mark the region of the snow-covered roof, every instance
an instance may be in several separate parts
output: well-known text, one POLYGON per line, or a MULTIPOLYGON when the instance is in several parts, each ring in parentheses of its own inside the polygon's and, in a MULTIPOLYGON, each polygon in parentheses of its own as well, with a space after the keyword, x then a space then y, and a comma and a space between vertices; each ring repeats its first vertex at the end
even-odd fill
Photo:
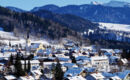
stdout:
POLYGON ((114 76, 110 78, 113 80, 120 80, 122 79, 117 76, 114 76))
POLYGON ((72 63, 64 63, 63 66, 70 67, 76 66, 76 64, 72 63))
POLYGON ((61 61, 69 61, 70 59, 71 58, 67 58, 59 57, 61 58, 57 58, 61 61))
POLYGON ((75 68, 71 68, 65 72, 64 76, 67 77, 68 75, 72 76, 76 76, 82 72, 84 70, 82 68, 78 68, 74 67, 75 68))
POLYGON ((31 72, 35 75, 42 75, 41 71, 37 70, 32 70, 31 72))
MULTIPOLYGON (((57 64, 57 62, 45 62, 42 64, 47 66, 49 65, 56 64, 57 64)), ((60 62, 60 64, 64 64, 66 62, 60 62)))
POLYGON ((89 60, 91 59, 86 56, 79 56, 75 58, 77 59, 75 60, 89 60))
POLYGON ((87 80, 81 76, 75 76, 73 77, 68 77, 69 80, 87 80))
POLYGON ((117 75, 118 77, 119 75, 119 78, 123 79, 127 78, 125 77, 129 75, 127 74, 130 74, 130 70, 126 70, 122 72, 118 72, 117 75))
POLYGON ((119 57, 115 56, 111 56, 110 59, 119 59, 119 57))
POLYGON ((105 52, 104 55, 108 56, 112 56, 112 53, 108 52, 105 52))
POLYGON ((112 77, 116 75, 111 73, 106 72, 102 72, 102 75, 106 77, 112 77))
POLYGON ((21 76, 20 79, 21 80, 36 80, 31 76, 23 76, 25 77, 21 76))
POLYGON ((3 77, 8 80, 12 80, 17 79, 15 76, 11 75, 8 75, 3 77))
POLYGON ((90 68, 86 68, 84 69, 88 72, 94 72, 96 69, 92 67, 90 68))
POLYGON ((121 60, 123 63, 124 64, 128 63, 128 61, 125 57, 124 59, 121 59, 121 60))
POLYGON ((95 49, 95 46, 93 44, 92 46, 87 46, 82 48, 85 49, 86 49, 89 50, 87 49, 91 50, 95 49))
POLYGON ((96 79, 96 80, 99 79, 104 79, 105 77, 100 73, 93 73, 90 75, 96 79))
POLYGON ((114 53, 116 52, 112 49, 102 49, 100 50, 105 51, 109 53, 114 53))
POLYGON ((90 60, 108 60, 108 57, 106 56, 95 56, 90 58, 92 59, 90 60))
POLYGON ((119 53, 122 52, 122 51, 118 49, 114 49, 115 53, 119 53))
POLYGON ((72 42, 64 44, 66 46, 74 46, 74 43, 70 43, 72 42))
POLYGON ((39 40, 35 41, 33 40, 31 41, 35 44, 36 43, 37 44, 38 43, 39 44, 40 43, 44 45, 50 45, 50 43, 46 40, 39 40))

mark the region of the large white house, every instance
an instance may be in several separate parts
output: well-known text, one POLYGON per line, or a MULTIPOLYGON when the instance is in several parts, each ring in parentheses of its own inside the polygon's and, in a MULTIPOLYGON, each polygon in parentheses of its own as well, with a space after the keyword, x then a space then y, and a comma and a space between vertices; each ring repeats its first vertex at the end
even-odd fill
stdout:
POLYGON ((95 57, 91 57, 91 65, 92 63, 93 67, 96 67, 98 71, 107 71, 108 73, 109 69, 109 60, 107 56, 93 56, 95 57))
MULTIPOLYGON (((31 70, 38 68, 40 64, 40 61, 38 60, 30 60, 31 68, 31 70)), ((25 61, 23 60, 21 60, 22 67, 24 70, 25 61)), ((28 64, 28 60, 26 60, 26 64, 28 64)))

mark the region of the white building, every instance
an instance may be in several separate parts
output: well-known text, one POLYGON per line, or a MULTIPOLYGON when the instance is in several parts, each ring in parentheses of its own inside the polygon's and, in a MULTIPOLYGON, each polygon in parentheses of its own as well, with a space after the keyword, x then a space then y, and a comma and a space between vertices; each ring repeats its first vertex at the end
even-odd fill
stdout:
POLYGON ((106 78, 100 73, 93 73, 91 74, 85 78, 88 80, 104 80, 106 78))
POLYGON ((107 71, 108 73, 109 69, 109 60, 107 56, 93 56, 95 57, 91 57, 91 62, 92 66, 97 68, 98 71, 107 71))
POLYGON ((4 79, 7 80, 16 80, 17 78, 15 76, 11 75, 8 75, 4 76, 4 79))
MULTIPOLYGON (((32 71, 34 68, 38 68, 40 65, 40 61, 38 60, 30 60, 31 68, 32 71)), ((25 62, 24 60, 21 60, 22 67, 24 70, 24 66, 25 62)), ((26 64, 28 67, 27 63, 28 65, 28 60, 26 60, 26 64)))
POLYGON ((36 80, 31 76, 22 76, 17 80, 36 80))

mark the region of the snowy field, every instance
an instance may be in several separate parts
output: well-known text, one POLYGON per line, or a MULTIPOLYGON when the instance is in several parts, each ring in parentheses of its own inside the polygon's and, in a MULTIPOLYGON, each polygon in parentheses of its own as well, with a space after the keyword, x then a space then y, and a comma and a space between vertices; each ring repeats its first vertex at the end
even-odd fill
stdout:
MULTIPOLYGON (((0 38, 0 43, 3 43, 9 45, 10 42, 12 45, 21 44, 24 46, 26 45, 26 40, 23 38, 21 38, 15 37, 13 32, 10 32, 0 31, 0 36, 1 40, 0 38)), ((47 46, 51 45, 55 47, 56 48, 62 48, 64 47, 60 44, 51 44, 49 41, 42 39, 41 40, 29 39, 30 41, 30 43, 40 43, 47 46)), ((1 56, 1 55, 0 54, 0 56, 1 56)))
POLYGON ((99 27, 101 28, 105 28, 111 30, 121 31, 130 32, 130 25, 120 24, 108 23, 98 23, 101 25, 99 27))
POLYGON ((0 31, 0 38, 9 39, 18 39, 14 36, 13 32, 10 32, 0 31))

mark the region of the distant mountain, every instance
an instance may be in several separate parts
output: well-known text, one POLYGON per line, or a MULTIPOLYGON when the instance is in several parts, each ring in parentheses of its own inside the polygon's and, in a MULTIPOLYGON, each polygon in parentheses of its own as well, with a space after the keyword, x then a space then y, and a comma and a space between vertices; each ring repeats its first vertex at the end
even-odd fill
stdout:
POLYGON ((20 12, 24 12, 26 11, 15 7, 8 6, 5 8, 7 8, 13 11, 20 12))
POLYGON ((80 39, 79 37, 81 36, 76 32, 70 29, 65 27, 65 26, 60 25, 60 24, 53 21, 48 20, 43 18, 41 18, 32 14, 28 12, 24 13, 20 13, 12 11, 6 8, 0 7, 0 26, 6 31, 10 32, 14 32, 15 36, 22 36, 24 37, 26 35, 27 31, 30 31, 30 35, 37 37, 42 38, 46 36, 47 38, 56 39, 65 38, 69 36, 71 36, 75 38, 80 39))
POLYGON ((48 10, 53 11, 59 9, 59 7, 55 5, 51 4, 49 5, 48 5, 41 7, 36 7, 30 11, 34 11, 32 12, 45 9, 48 10))
POLYGON ((68 14, 59 14, 53 13, 49 11, 43 10, 37 10, 39 11, 31 12, 34 14, 38 16, 42 17, 46 19, 52 20, 61 24, 64 26, 68 26, 67 27, 79 32, 83 32, 88 30, 89 29, 93 29, 98 28, 98 24, 94 23, 91 22, 91 21, 83 19, 83 18, 76 16, 68 14))
POLYGON ((104 5, 104 6, 117 7, 130 7, 130 3, 126 2, 118 1, 111 1, 102 5, 104 5))
POLYGON ((95 22, 100 22, 113 23, 128 24, 130 24, 130 8, 126 7, 111 7, 99 5, 89 5, 85 4, 87 5, 70 5, 66 6, 53 9, 52 7, 48 8, 45 8, 45 6, 41 7, 39 7, 40 10, 44 10, 42 9, 47 10, 52 11, 52 12, 60 14, 70 14, 82 17, 82 18, 95 22))

